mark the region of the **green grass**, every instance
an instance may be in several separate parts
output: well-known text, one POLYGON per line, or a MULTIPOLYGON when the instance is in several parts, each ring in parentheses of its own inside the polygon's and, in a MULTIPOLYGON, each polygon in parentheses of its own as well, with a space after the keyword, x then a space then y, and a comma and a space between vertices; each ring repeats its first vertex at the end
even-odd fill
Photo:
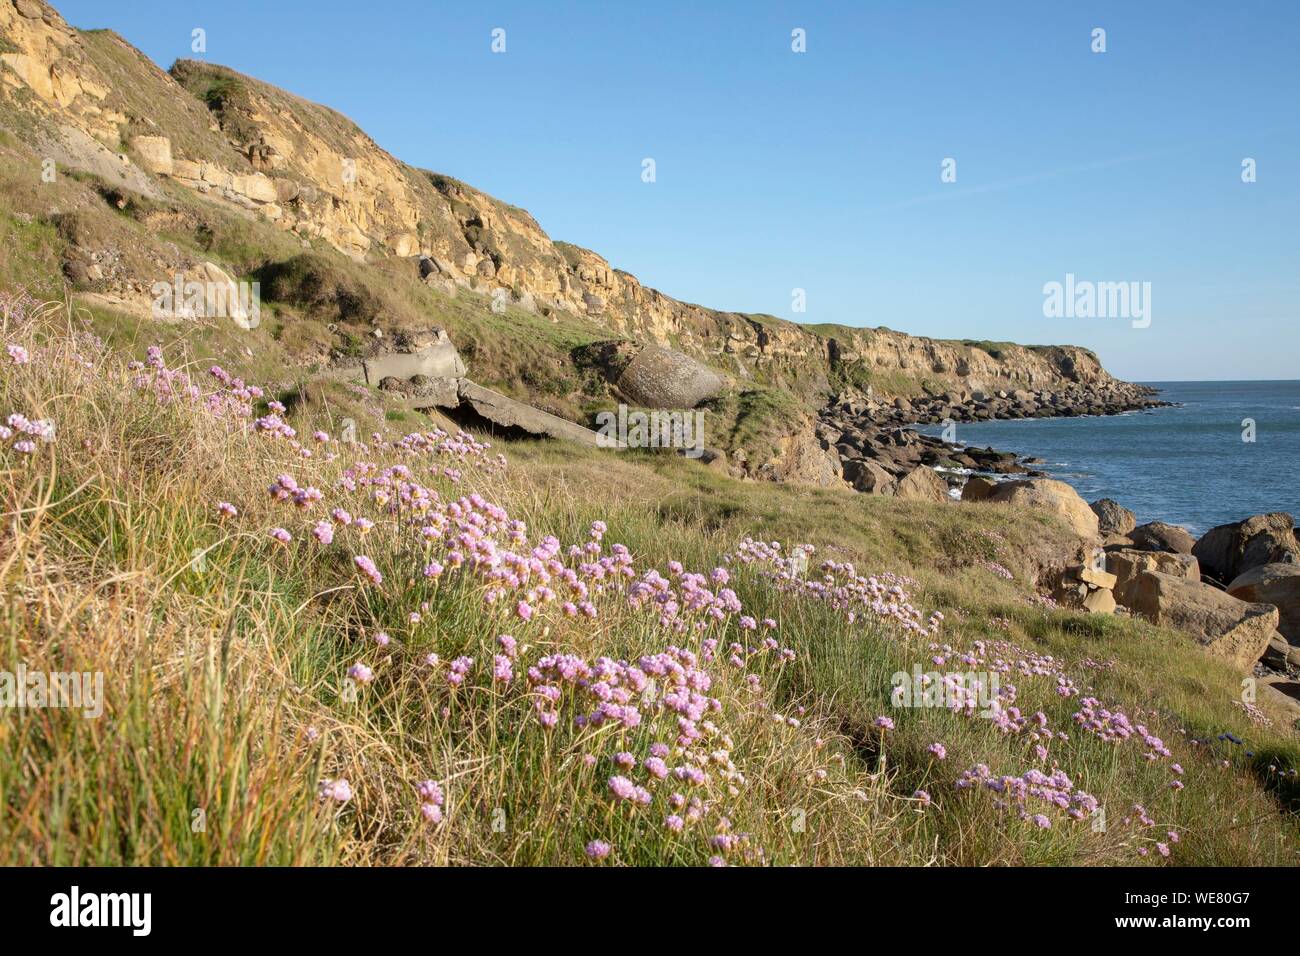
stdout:
MULTIPOLYGON (((528 441, 457 459, 338 444, 305 460, 290 445, 136 388, 119 352, 70 337, 68 319, 53 313, 5 329, 36 354, 32 366, 3 366, 0 393, 4 406, 55 420, 58 437, 27 460, 6 449, 0 584, 14 597, 0 613, 0 653, 31 668, 104 673, 105 715, 97 721, 63 710, 0 713, 0 862, 84 864, 576 864, 588 840, 609 840, 620 864, 705 864, 717 833, 749 834, 727 859, 749 864, 1295 864, 1294 778, 1278 776, 1300 763, 1294 732, 1281 721, 1257 727, 1235 704, 1239 678, 1179 635, 1129 620, 1044 611, 1033 602, 1032 575, 1066 540, 1052 518, 993 505, 930 505, 834 491, 735 481, 672 455, 606 452, 528 441), (776 619, 775 637, 793 661, 762 651, 729 665, 731 641, 757 646, 730 615, 695 634, 674 635, 613 592, 594 597, 600 617, 571 619, 545 605, 526 623, 514 614, 515 595, 485 604, 485 584, 464 572, 429 581, 419 570, 442 551, 380 500, 338 482, 356 462, 400 463, 445 501, 476 491, 526 524, 531 544, 552 533, 563 544, 583 541, 597 518, 642 571, 677 561, 706 573, 750 535, 818 546, 817 559, 852 562, 860 573, 897 572, 921 615, 945 614, 937 641, 965 651, 998 640, 1008 658, 1051 655, 1078 684, 1078 696, 1059 697, 1052 677, 1013 676, 1019 708, 1070 734, 1037 759, 1030 734, 1003 734, 989 720, 890 705, 891 675, 927 664, 935 648, 863 610, 853 622, 826 602, 775 587, 762 564, 731 563, 732 585, 747 614, 776 619), (674 746, 676 718, 648 707, 637 729, 573 725, 585 706, 565 696, 555 730, 543 730, 522 672, 547 652, 633 660, 677 643, 705 654, 704 638, 719 641, 708 694, 719 701, 700 746, 674 746), (1056 763, 1106 808, 1105 829, 1060 818, 1045 831, 995 807, 990 792, 957 790, 957 775, 979 763, 1012 776, 1056 763), (606 783, 619 750, 644 757, 657 741, 670 743, 670 766, 701 758, 710 769, 703 818, 678 835, 662 826, 676 781, 652 786, 654 807, 639 811, 613 801, 606 783), (1173 758, 1148 763, 1141 742, 1105 743, 1072 724, 1085 693, 1125 711, 1168 742, 1173 758), (284 472, 323 490, 325 501, 305 515, 264 492, 284 472), (311 527, 334 506, 377 522, 368 534, 342 527, 328 548, 312 540, 311 527), (498 634, 514 634, 522 648, 509 686, 490 679, 498 634), (414 784, 432 778, 447 792, 442 825, 422 820, 414 784), (344 806, 316 799, 317 783, 344 776, 356 793, 344 806), (1248 741, 1224 756, 1188 742, 1227 731, 1248 741), (477 661, 463 688, 448 689, 446 663, 464 653, 477 661), (359 579, 350 559, 367 553, 385 576, 378 587, 359 579), (1136 855, 1173 831, 1181 837, 1169 858, 1136 855), (373 668, 374 682, 350 687, 345 672, 358 660, 373 668), (1184 765, 1184 791, 1168 789, 1172 759, 1184 765), (1123 822, 1139 802, 1158 825, 1123 822), (236 503, 239 518, 219 520, 216 501, 236 503), (872 721, 883 713, 897 724, 883 739, 872 721), (277 524, 294 534, 288 547, 268 537, 277 524), (1011 569, 1012 582, 991 574, 988 561, 1011 569), (938 740, 949 752, 938 762, 925 749, 938 740), (928 809, 911 797, 920 788, 934 798, 928 809), (454 460, 459 484, 441 472, 454 460)), ((354 417, 361 438, 396 421, 351 387, 335 383, 298 392, 290 415, 301 437, 354 417)), ((207 367, 177 339, 171 359, 207 367)), ((410 415, 400 431, 427 427, 410 415)))

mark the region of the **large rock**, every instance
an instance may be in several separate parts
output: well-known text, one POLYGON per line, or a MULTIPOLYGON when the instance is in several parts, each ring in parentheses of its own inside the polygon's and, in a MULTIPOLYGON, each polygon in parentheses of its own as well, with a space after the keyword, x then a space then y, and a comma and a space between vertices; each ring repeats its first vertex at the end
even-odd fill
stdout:
POLYGON ((462 378, 459 383, 459 394, 462 407, 468 406, 477 415, 502 429, 522 431, 528 435, 573 441, 592 446, 603 447, 607 445, 596 432, 518 401, 462 378))
POLYGON ((149 172, 155 174, 172 175, 174 170, 171 143, 169 137, 140 135, 132 138, 129 145, 139 157, 141 166, 149 172))
POLYGON ((1228 587, 1228 594, 1243 601, 1273 605, 1279 609, 1279 622, 1278 629, 1290 643, 1300 645, 1300 564, 1284 563, 1262 565, 1251 569, 1232 580, 1228 587))
POLYGON ((1183 528, 1163 522, 1155 521, 1134 528, 1128 535, 1136 549, 1147 551, 1187 554, 1192 554, 1195 539, 1183 528))
POLYGON ((691 409, 704 400, 717 396, 723 386, 723 381, 717 374, 696 360, 682 353, 660 346, 648 346, 640 351, 624 368, 616 383, 619 390, 632 402, 649 408, 672 409, 691 409))
POLYGON ((837 452, 829 443, 817 437, 810 423, 806 423, 778 441, 772 458, 761 464, 755 476, 763 479, 822 487, 842 487, 843 475, 841 461, 837 452))
POLYGON ((1300 669, 1300 648, 1294 646, 1280 633, 1275 633, 1271 639, 1269 645, 1261 659, 1263 663, 1279 671, 1284 672, 1291 668, 1300 669))
POLYGON ((1294 721, 1300 716, 1300 682, 1282 675, 1271 675, 1259 681, 1260 701, 1266 701, 1276 709, 1282 711, 1287 718, 1294 721))
POLYGON ((274 181, 259 172, 247 175, 234 177, 232 187, 235 192, 259 203, 275 203, 279 195, 274 181))
POLYGON ((1069 484, 1056 479, 1033 479, 1001 482, 988 500, 994 502, 1041 509, 1054 513, 1064 520, 1079 536, 1088 539, 1099 538, 1099 523, 1096 514, 1069 484))
POLYGON ((1300 681, 1284 675, 1270 675, 1262 679, 1263 686, 1281 694, 1294 705, 1296 702, 1300 702, 1300 681))
POLYGON ((1128 535, 1136 526, 1135 514, 1108 497, 1091 503, 1090 507, 1098 517, 1100 533, 1104 536, 1116 535, 1121 536, 1128 535))
POLYGON ((870 494, 893 495, 897 484, 892 475, 873 461, 865 460, 851 460, 843 464, 843 478, 859 491, 870 494))
POLYGON ((1300 549, 1295 536, 1292 516, 1285 513, 1271 513, 1251 517, 1239 522, 1218 526, 1209 531, 1198 540, 1192 550, 1199 560, 1204 571, 1223 583, 1227 583, 1247 571, 1266 564, 1300 562, 1300 549))
POLYGON ((998 483, 980 476, 972 476, 967 481, 962 490, 961 498, 962 502, 983 501, 990 499, 998 487, 998 483))
POLYGON ((949 501, 948 483, 932 469, 921 464, 899 480, 895 492, 896 497, 908 500, 942 502, 949 501))
POLYGON ((247 286, 241 287, 232 276, 212 262, 204 262, 200 267, 203 278, 205 318, 229 318, 239 327, 246 330, 256 328, 260 323, 260 297, 254 296, 252 288, 247 286))
POLYGON ((466 374, 467 368, 454 345, 447 336, 444 330, 438 329, 419 347, 408 352, 387 354, 368 359, 363 364, 365 380, 368 384, 377 384, 385 378, 409 379, 417 375, 426 376, 430 379, 446 378, 458 379, 466 374))
POLYGON ((1158 625, 1174 628, 1194 637, 1210 655, 1227 662, 1242 672, 1248 672, 1265 652, 1277 627, 1279 611, 1271 605, 1242 602, 1210 586, 1172 575, 1149 571, 1141 573, 1128 594, 1129 609, 1158 625))
POLYGON ((1104 588, 1095 588, 1089 590, 1082 600, 1082 607, 1091 613, 1104 614, 1113 614, 1117 607, 1117 603, 1111 590, 1104 588))
POLYGON ((1107 570, 1117 578, 1114 587, 1116 598, 1120 604, 1128 606, 1130 599, 1130 590, 1142 573, 1152 571, 1183 578, 1193 582, 1199 582, 1200 576, 1197 559, 1193 556, 1166 552, 1152 552, 1126 548, 1106 552, 1107 570))

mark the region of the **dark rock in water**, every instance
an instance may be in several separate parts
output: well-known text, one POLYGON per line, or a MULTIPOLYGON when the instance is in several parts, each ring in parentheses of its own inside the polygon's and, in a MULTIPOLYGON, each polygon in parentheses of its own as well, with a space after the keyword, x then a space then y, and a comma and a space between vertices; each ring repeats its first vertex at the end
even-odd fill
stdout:
POLYGON ((919 435, 911 425, 1092 414, 1109 414, 1168 405, 1155 398, 1155 389, 1124 383, 1085 384, 1077 381, 1050 392, 1007 387, 986 391, 953 390, 938 394, 878 400, 868 388, 865 402, 851 395, 835 397, 820 413, 817 436, 834 449, 843 463, 871 460, 895 479, 902 480, 920 466, 968 469, 974 472, 1047 478, 1043 471, 1026 467, 1045 463, 1040 457, 1021 460, 1013 453, 974 448, 957 449, 938 438, 919 435))
POLYGON ((1094 502, 1090 506, 1099 519, 1100 530, 1103 536, 1114 535, 1127 535, 1136 528, 1136 520, 1133 513, 1120 505, 1112 499, 1104 498, 1094 502))
POLYGON ((1281 512, 1253 516, 1242 521, 1219 526, 1210 530, 1196 542, 1192 550, 1206 573, 1224 583, 1229 582, 1246 571, 1266 564, 1300 562, 1300 547, 1297 543, 1291 515, 1281 512))
POLYGON ((1156 521, 1134 528, 1128 536, 1136 549, 1148 551, 1159 551, 1183 554, 1191 554, 1196 540, 1183 528, 1163 522, 1156 521))

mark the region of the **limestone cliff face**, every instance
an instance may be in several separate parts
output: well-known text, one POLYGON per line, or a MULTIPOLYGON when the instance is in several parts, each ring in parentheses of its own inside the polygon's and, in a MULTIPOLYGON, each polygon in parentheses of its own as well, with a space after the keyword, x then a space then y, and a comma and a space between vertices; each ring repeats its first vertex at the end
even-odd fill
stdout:
POLYGON ((128 188, 146 191, 165 179, 264 218, 303 238, 323 241, 357 259, 403 258, 428 281, 504 295, 525 308, 567 311, 633 340, 671 345, 717 367, 742 386, 748 381, 797 381, 808 398, 868 385, 882 398, 948 391, 1114 384, 1092 353, 1075 347, 982 346, 920 338, 884 329, 806 327, 767 316, 747 316, 684 303, 646 286, 590 250, 552 240, 529 214, 453 179, 398 162, 343 115, 219 66, 181 60, 166 74, 114 33, 76 31, 41 0, 0 0, 0 88, 43 123, 61 161, 103 175, 109 167, 128 188))

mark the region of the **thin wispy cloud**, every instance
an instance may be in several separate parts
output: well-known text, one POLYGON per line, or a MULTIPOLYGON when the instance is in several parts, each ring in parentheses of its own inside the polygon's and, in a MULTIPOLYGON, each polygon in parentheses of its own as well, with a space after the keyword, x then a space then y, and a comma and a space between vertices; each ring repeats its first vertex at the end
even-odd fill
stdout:
POLYGON ((936 202, 965 198, 1010 190, 1090 172, 1143 162, 1169 155, 1178 151, 1175 146, 1164 149, 1094 161, 966 187, 950 188, 880 206, 878 209, 896 209, 936 202))

